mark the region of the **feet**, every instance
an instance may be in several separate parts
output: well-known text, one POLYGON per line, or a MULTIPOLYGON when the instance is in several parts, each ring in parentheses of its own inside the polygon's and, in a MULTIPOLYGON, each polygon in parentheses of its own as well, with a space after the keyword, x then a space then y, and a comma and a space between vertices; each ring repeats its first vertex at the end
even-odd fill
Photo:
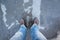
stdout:
POLYGON ((37 17, 34 18, 34 23, 38 25, 39 23, 39 21, 37 17))
MULTIPOLYGON (((38 25, 39 23, 39 21, 37 17, 34 18, 34 23, 38 25)), ((20 21, 20 25, 24 24, 24 20, 22 18, 20 21)))
POLYGON ((24 24, 24 20, 22 18, 20 21, 20 25, 24 24))

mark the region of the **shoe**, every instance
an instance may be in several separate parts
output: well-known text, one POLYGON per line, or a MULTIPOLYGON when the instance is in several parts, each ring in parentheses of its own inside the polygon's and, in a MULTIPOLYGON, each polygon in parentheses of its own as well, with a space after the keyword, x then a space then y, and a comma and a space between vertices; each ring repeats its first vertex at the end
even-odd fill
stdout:
POLYGON ((20 25, 24 24, 24 20, 22 18, 20 21, 20 25))
POLYGON ((34 18, 34 23, 38 25, 39 23, 39 21, 37 17, 34 18))

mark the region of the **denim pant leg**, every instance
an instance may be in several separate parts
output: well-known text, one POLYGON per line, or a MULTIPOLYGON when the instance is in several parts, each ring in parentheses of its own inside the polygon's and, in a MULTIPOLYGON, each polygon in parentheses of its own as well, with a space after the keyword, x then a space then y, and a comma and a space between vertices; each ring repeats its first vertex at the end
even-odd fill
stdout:
POLYGON ((40 32, 38 27, 37 24, 33 24, 30 30, 32 30, 30 32, 31 36, 31 40, 47 40, 45 36, 40 32))
POLYGON ((8 40, 26 40, 26 36, 27 28, 26 29, 25 25, 21 25, 19 31, 18 29, 18 33, 17 31, 14 36, 10 39, 8 40))
POLYGON ((27 27, 26 29, 25 25, 21 25, 19 31, 22 33, 21 40, 26 40, 26 39, 27 27))

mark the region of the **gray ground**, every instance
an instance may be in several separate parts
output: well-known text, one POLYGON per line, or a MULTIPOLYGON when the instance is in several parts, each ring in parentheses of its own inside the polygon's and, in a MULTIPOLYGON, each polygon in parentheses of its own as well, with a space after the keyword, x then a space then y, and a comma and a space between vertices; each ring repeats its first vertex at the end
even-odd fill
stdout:
MULTIPOLYGON (((24 15, 25 11, 24 11, 24 8, 30 7, 29 6, 32 6, 33 2, 32 0, 29 0, 29 2, 25 3, 25 6, 23 6, 23 4, 24 2, 23 2, 24 0, 0 0, 0 40, 9 40, 19 29, 20 27, 18 21, 22 18, 23 15, 24 15), (1 4, 5 5, 5 6, 7 10, 5 10, 6 14, 5 13, 3 13, 2 9, 1 9, 1 4), (5 21, 7 19, 7 21, 5 21), (3 20, 3 19, 5 19, 3 20), (5 23, 7 23, 5 24, 5 23), (6 24, 8 24, 6 25, 6 24), (7 26, 8 25, 8 26, 7 26)), ((40 30, 46 36, 46 38, 50 39, 50 38, 53 38, 53 39, 50 40, 59 40, 60 39, 60 33, 58 33, 59 35, 57 36, 57 38, 55 38, 56 35, 58 31, 60 31, 60 0, 41 0, 41 15, 40 15, 40 23, 41 23, 41 26, 46 27, 46 29, 45 30, 40 30), (55 39, 54 38, 55 38, 55 39)), ((32 9, 31 9, 31 12, 32 12, 32 9)), ((29 33, 27 35, 28 35, 29 33)), ((29 40, 28 38, 27 38, 29 40)))

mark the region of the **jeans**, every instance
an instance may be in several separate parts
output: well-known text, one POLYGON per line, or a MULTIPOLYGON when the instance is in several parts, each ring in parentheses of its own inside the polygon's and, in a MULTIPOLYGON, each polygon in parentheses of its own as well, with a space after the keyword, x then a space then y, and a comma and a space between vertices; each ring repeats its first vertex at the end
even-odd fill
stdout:
POLYGON ((15 33, 15 35, 9 40, 26 40, 26 39, 27 27, 26 29, 25 25, 21 25, 19 30, 17 30, 19 31, 15 33))
POLYGON ((31 38, 31 40, 47 40, 45 36, 40 32, 37 24, 33 24, 30 30, 31 38))
POLYGON ((27 27, 26 29, 25 25, 21 25, 19 31, 20 32, 22 33, 21 39, 19 40, 26 40, 26 39, 27 27))
MULTIPOLYGON (((45 36, 40 32, 38 27, 37 24, 33 24, 31 28, 30 29, 30 34, 29 35, 31 36, 31 40, 47 40, 45 36)), ((26 29, 25 25, 21 25, 19 31, 14 35, 17 36, 17 39, 15 36, 15 39, 13 35, 13 37, 12 40, 15 40, 13 39, 18 40, 26 40, 26 39, 27 27, 26 29)))

